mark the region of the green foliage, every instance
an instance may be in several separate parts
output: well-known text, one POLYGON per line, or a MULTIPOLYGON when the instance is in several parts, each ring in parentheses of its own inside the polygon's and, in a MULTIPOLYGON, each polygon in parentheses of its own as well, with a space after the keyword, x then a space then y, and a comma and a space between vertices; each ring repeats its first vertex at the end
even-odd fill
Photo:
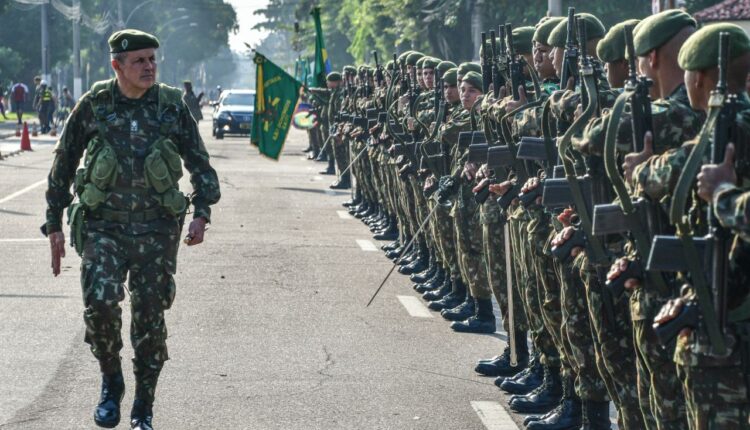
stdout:
MULTIPOLYGON (((481 29, 496 29, 501 24, 509 22, 515 26, 534 25, 547 13, 547 0, 495 0, 491 2, 474 0, 321 0, 315 4, 321 7, 323 25, 328 51, 335 68, 340 68, 354 59, 358 62, 371 61, 371 50, 377 50, 383 59, 388 59, 393 52, 415 49, 440 58, 463 61, 475 58, 476 47, 472 45, 471 23, 473 16, 481 21, 481 29)), ((312 0, 271 0, 267 8, 256 12, 267 19, 257 27, 290 34, 290 40, 294 38, 291 32, 293 21, 289 16, 298 19, 307 33, 297 38, 310 55, 314 41, 311 34, 312 24, 308 14, 313 4, 312 0)), ((607 2, 599 0, 569 0, 563 2, 563 7, 574 6, 578 11, 592 13, 600 18, 607 27, 629 18, 642 18, 650 13, 650 0, 634 0, 627 2, 607 2)))
POLYGON ((19 72, 22 70, 24 61, 19 53, 10 48, 0 46, 0 76, 6 79, 18 76, 19 72))

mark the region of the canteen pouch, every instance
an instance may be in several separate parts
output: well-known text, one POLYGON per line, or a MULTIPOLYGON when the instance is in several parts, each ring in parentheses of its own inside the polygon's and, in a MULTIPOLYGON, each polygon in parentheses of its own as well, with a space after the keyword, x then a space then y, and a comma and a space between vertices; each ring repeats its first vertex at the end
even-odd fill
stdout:
POLYGON ((113 148, 109 145, 105 144, 100 147, 94 157, 92 162, 88 167, 89 180, 101 190, 105 190, 115 183, 117 170, 117 158, 113 148))
POLYGON ((173 143, 168 139, 161 139, 154 144, 153 148, 145 159, 144 164, 145 175, 147 182, 156 192, 161 194, 176 185, 182 174, 181 160, 173 143))
POLYGON ((160 196, 162 206, 165 211, 171 215, 178 217, 183 215, 187 209, 188 201, 184 194, 175 188, 171 188, 160 196))
POLYGON ((70 233, 71 243, 79 256, 82 256, 84 245, 84 214, 85 208, 83 204, 79 203, 74 203, 68 207, 68 223, 70 227, 70 233))
POLYGON ((83 191, 80 195, 80 202, 89 209, 94 210, 98 208, 98 206, 106 200, 106 193, 98 188, 97 186, 92 183, 87 183, 84 187, 83 191))

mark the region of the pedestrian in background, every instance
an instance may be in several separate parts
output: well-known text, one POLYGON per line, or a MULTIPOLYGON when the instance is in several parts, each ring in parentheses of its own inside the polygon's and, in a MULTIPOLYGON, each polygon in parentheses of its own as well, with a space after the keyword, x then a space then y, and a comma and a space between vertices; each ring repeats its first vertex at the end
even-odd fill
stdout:
POLYGON ((22 122, 22 118, 25 104, 27 100, 29 91, 28 87, 24 83, 18 82, 12 86, 10 91, 11 103, 11 107, 12 111, 16 113, 17 119, 19 126, 22 122))

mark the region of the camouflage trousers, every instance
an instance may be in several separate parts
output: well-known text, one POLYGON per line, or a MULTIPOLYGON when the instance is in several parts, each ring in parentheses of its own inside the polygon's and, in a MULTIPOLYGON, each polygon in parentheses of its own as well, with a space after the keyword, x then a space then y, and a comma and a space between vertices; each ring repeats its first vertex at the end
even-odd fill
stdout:
MULTIPOLYGON (((504 223, 500 218, 500 213, 483 213, 482 230, 484 252, 486 259, 488 280, 491 289, 499 305, 503 320, 503 329, 509 334, 510 324, 508 308, 508 299, 506 268, 505 241, 511 238, 506 239, 503 227, 504 223)), ((519 287, 516 283, 512 283, 513 317, 512 324, 517 332, 528 332, 528 325, 519 287)), ((513 262, 513 255, 510 260, 513 262)))
POLYGON ((745 430, 750 429, 750 399, 748 395, 748 382, 747 365, 743 366, 741 355, 748 355, 747 349, 750 345, 745 345, 746 349, 743 354, 742 348, 735 345, 733 350, 729 357, 717 360, 714 365, 696 366, 681 364, 677 364, 677 373, 682 383, 685 396, 688 421, 690 430, 745 430))
MULTIPOLYGON (((456 246, 455 236, 454 221, 450 213, 452 208, 444 206, 440 206, 436 211, 434 217, 433 230, 444 268, 449 271, 452 278, 457 279, 461 278, 461 273, 456 246)), ((430 203, 433 207, 438 204, 433 199, 430 203)))
POLYGON ((350 143, 348 137, 342 137, 340 136, 332 138, 331 145, 333 149, 333 154, 335 161, 336 167, 339 174, 348 166, 349 162, 349 149, 350 143))
POLYGON ((101 363, 103 372, 110 373, 119 369, 119 353, 122 348, 121 330, 122 326, 120 302, 125 299, 125 282, 127 277, 132 313, 130 337, 135 356, 133 360, 136 383, 136 396, 152 403, 159 373, 168 356, 166 343, 167 331, 163 312, 170 308, 175 296, 176 288, 173 278, 175 271, 177 249, 179 241, 177 224, 171 234, 155 233, 139 235, 127 235, 109 231, 90 230, 86 233, 82 258, 81 279, 84 304, 85 339, 94 355, 101 363))
MULTIPOLYGON (((615 392, 608 374, 600 374, 602 366, 601 357, 597 350, 590 320, 586 290, 579 271, 581 254, 571 263, 554 260, 555 270, 560 284, 560 293, 563 343, 565 355, 569 361, 574 375, 574 384, 575 392, 582 400, 597 401, 609 401, 608 391, 615 392)), ((553 237, 554 231, 549 237, 553 237)))
POLYGON ((510 206, 509 211, 509 229, 511 236, 511 248, 514 265, 514 281, 518 288, 519 294, 527 320, 529 333, 535 350, 540 357, 540 361, 551 367, 559 367, 559 356, 549 333, 545 327, 542 315, 540 296, 541 289, 534 268, 526 231, 529 221, 528 213, 521 206, 510 206))
POLYGON ((458 197, 455 202, 451 213, 453 217, 459 267, 463 279, 468 285, 471 297, 478 299, 490 299, 492 295, 488 280, 486 261, 483 252, 483 246, 482 227, 479 221, 479 215, 476 204, 470 198, 462 201, 458 197))
POLYGON ((633 320, 633 336, 637 360, 639 398, 643 415, 653 417, 645 423, 648 429, 669 430, 687 429, 687 417, 685 407, 685 399, 680 381, 677 375, 677 370, 672 359, 674 348, 667 349, 661 346, 652 327, 653 317, 663 303, 651 294, 647 293, 649 285, 635 290, 630 298, 631 315, 646 314, 649 318, 641 318, 633 320))
POLYGON ((632 326, 630 318, 630 310, 628 298, 623 294, 612 303, 613 316, 607 314, 602 291, 603 286, 598 274, 589 263, 584 252, 580 261, 582 269, 581 275, 586 288, 590 319, 594 332, 598 354, 601 358, 601 363, 599 367, 602 376, 610 380, 615 391, 609 393, 619 412, 618 420, 620 428, 630 430, 647 428, 643 421, 647 419, 641 410, 639 402, 636 363, 636 356, 632 340, 632 326))

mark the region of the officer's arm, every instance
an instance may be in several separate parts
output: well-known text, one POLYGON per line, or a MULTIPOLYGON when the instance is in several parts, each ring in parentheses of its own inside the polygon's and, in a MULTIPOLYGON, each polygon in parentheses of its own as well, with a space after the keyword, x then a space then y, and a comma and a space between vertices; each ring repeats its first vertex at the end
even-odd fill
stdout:
POLYGON ((192 201, 194 208, 194 218, 204 217, 209 223, 211 212, 210 205, 214 204, 220 200, 220 190, 218 178, 216 173, 209 163, 209 156, 198 130, 197 125, 191 116, 187 107, 183 105, 180 115, 180 131, 178 147, 186 168, 190 173, 190 180, 194 190, 192 201))
POLYGON ((46 192, 47 209, 46 214, 46 234, 61 231, 63 210, 72 202, 73 197, 70 190, 77 169, 88 139, 85 125, 92 117, 89 103, 79 103, 72 112, 54 149, 55 156, 51 170, 48 177, 48 188, 46 192))

